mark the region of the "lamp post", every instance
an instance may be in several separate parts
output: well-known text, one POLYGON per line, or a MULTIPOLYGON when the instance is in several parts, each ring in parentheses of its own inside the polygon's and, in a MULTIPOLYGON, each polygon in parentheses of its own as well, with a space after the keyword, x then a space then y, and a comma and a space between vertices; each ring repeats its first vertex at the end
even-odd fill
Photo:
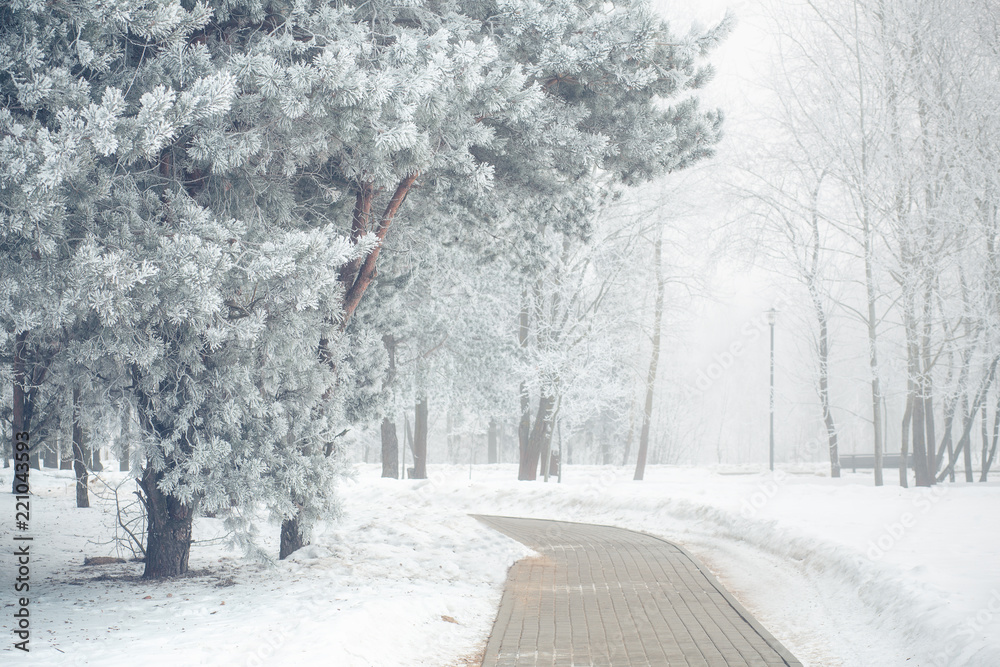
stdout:
POLYGON ((773 307, 767 311, 767 321, 770 327, 770 382, 769 405, 769 470, 774 471, 774 452, 775 448, 774 431, 774 400, 775 396, 774 385, 774 338, 775 326, 777 311, 773 307))

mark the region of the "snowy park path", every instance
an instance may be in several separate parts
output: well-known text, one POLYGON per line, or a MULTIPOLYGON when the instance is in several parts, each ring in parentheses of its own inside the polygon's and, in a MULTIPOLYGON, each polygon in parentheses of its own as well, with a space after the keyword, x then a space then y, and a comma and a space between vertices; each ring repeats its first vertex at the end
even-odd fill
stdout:
POLYGON ((711 667, 802 665, 703 569, 690 554, 673 544, 652 536, 614 527, 558 521, 475 515, 478 520, 540 552, 540 556, 519 561, 511 568, 495 624, 486 649, 483 667, 583 666, 629 667, 678 665, 711 667))

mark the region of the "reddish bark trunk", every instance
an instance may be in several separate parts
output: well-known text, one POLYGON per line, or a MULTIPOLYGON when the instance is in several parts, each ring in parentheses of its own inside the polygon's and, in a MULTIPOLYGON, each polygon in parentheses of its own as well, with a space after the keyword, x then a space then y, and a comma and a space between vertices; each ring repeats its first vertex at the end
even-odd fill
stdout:
POLYGON ((343 312, 343 325, 344 327, 355 311, 363 295, 375 276, 376 264, 380 251, 382 243, 404 199, 418 176, 419 175, 415 173, 401 180, 381 217, 378 228, 374 231, 379 243, 363 260, 353 283, 344 295, 343 312))

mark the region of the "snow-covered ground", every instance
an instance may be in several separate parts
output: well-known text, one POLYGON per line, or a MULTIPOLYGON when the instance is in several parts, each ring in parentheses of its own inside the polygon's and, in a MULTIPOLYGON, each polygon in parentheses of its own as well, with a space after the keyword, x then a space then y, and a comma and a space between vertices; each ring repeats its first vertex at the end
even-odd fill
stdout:
MULTIPOLYGON (((31 641, 30 665, 225 665, 450 666, 473 664, 489 633, 507 567, 529 550, 470 519, 466 513, 489 513, 605 523, 646 531, 679 542, 700 557, 750 610, 807 665, 994 667, 1000 658, 1000 484, 961 484, 921 490, 871 486, 870 475, 859 473, 836 481, 823 476, 820 468, 772 474, 733 469, 650 467, 644 483, 631 482, 631 471, 612 467, 568 467, 563 483, 517 483, 513 465, 468 466, 430 466, 426 481, 381 480, 377 466, 360 466, 357 479, 343 484, 345 518, 320 526, 312 545, 273 567, 246 563, 212 538, 221 532, 218 520, 198 519, 191 561, 193 576, 154 584, 137 579, 140 564, 83 566, 84 556, 108 555, 109 547, 91 542, 109 519, 102 508, 76 509, 69 472, 33 473, 31 641)), ((13 613, 13 497, 0 493, 0 591, 0 631, 9 638, 13 613)), ((261 525, 264 546, 276 553, 276 525, 261 525)), ((0 649, 0 664, 15 656, 9 640, 0 649)), ((0 488, 10 487, 9 469, 0 474, 0 488)))

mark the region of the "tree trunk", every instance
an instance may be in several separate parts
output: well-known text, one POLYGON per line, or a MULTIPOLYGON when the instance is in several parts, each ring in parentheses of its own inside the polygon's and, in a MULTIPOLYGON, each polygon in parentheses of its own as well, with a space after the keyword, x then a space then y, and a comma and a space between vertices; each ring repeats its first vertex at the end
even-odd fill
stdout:
MULTIPOLYGON (((530 399, 526 383, 522 382, 519 389, 520 405, 520 418, 518 428, 519 456, 519 467, 518 480, 535 480, 535 471, 536 465, 528 465, 530 444, 529 442, 531 426, 530 399)), ((528 313, 527 292, 525 288, 522 292, 522 306, 519 316, 519 345, 522 349, 527 346, 528 334, 528 313)))
POLYGON ((58 442, 49 441, 45 444, 42 461, 45 468, 54 469, 58 467, 58 442))
POLYGON ((404 410, 404 439, 403 454, 401 458, 402 464, 402 470, 401 474, 403 479, 408 478, 408 472, 406 466, 406 450, 410 451, 411 457, 415 455, 413 436, 411 426, 409 420, 408 415, 404 410))
MULTIPOLYGON (((954 417, 959 401, 957 394, 952 396, 950 400, 946 399, 944 408, 945 428, 941 445, 937 452, 933 466, 934 476, 938 475, 944 462, 945 454, 950 461, 954 454, 952 433, 954 424, 954 417)), ((957 391, 965 392, 969 374, 974 346, 970 346, 962 352, 962 365, 960 369, 957 391)), ((949 475, 950 481, 954 481, 954 471, 949 475)), ((966 329, 967 338, 970 332, 966 329)))
POLYGON ((159 485, 164 473, 155 471, 152 467, 147 465, 139 481, 143 493, 147 514, 147 542, 143 579, 156 579, 182 575, 188 571, 194 509, 180 500, 161 491, 159 485))
POLYGON ((623 467, 627 465, 630 456, 632 443, 634 435, 634 426, 635 422, 634 417, 634 400, 630 403, 629 418, 629 423, 622 462, 623 467))
POLYGON ((302 534, 299 515, 282 521, 280 533, 279 559, 283 560, 296 551, 307 544, 302 534))
POLYGON ((85 463, 86 457, 86 448, 84 431, 81 423, 80 392, 79 388, 73 388, 73 417, 72 430, 73 464, 76 480, 76 495, 78 508, 89 508, 88 475, 85 463))
MULTIPOLYGON (((947 452, 949 461, 955 460, 955 451, 951 439, 949 439, 947 443, 947 452)), ((947 469, 947 475, 950 482, 954 483, 955 481, 954 467, 950 465, 947 469)), ((939 481, 943 479, 943 475, 939 474, 938 479, 939 481)))
POLYGON ((522 474, 518 479, 530 481, 537 479, 537 474, 539 470, 541 454, 546 442, 550 424, 551 411, 553 407, 553 399, 543 392, 539 399, 538 410, 528 440, 527 450, 522 462, 522 474))
MULTIPOLYGON (((973 477, 971 447, 971 429, 975 422, 975 415, 973 414, 970 418, 969 428, 966 429, 967 432, 965 438, 966 442, 965 447, 963 452, 964 474, 966 482, 973 482, 973 477)), ((981 407, 985 409, 985 404, 981 407)))
POLYGON ((927 279, 922 312, 923 326, 920 342, 921 350, 921 389, 922 411, 924 416, 925 450, 925 459, 924 463, 925 473, 930 484, 935 484, 936 466, 936 439, 934 411, 932 368, 935 362, 932 355, 931 346, 933 315, 933 279, 927 279))
POLYGON ((552 444, 552 440, 555 428, 551 425, 558 410, 558 406, 554 411, 550 408, 549 412, 548 423, 545 430, 544 440, 540 457, 540 461, 541 467, 540 472, 545 482, 548 482, 550 475, 557 474, 552 466, 553 459, 552 444))
MULTIPOLYGON (((26 347, 27 331, 15 335, 13 366, 13 394, 12 417, 12 430, 10 442, 10 460, 16 460, 14 447, 17 440, 15 433, 30 433, 29 413, 25 408, 26 396, 25 388, 26 378, 26 347)), ((16 494, 17 476, 13 474, 11 491, 16 494)))
MULTIPOLYGON (((345 286, 342 309, 342 327, 346 327, 368 287, 372 282, 376 274, 376 265, 384 239, 404 199, 417 178, 419 174, 415 172, 400 180, 379 221, 378 225, 374 227, 374 233, 379 242, 360 262, 356 276, 341 276, 345 286)), ((348 265, 353 268, 354 264, 348 265)))
MULTIPOLYGON (((932 482, 929 473, 925 432, 924 397, 925 383, 920 351, 917 328, 915 299, 912 286, 904 285, 903 317, 906 342, 907 368, 907 402, 912 410, 910 422, 914 460, 915 482, 917 487, 930 486, 932 482)), ((901 251, 903 265, 907 264, 911 261, 909 252, 905 245, 901 251)))
MULTIPOLYGON (((983 379, 970 411, 966 414, 963 408, 963 432, 955 452, 951 454, 949 463, 945 470, 940 473, 937 478, 938 482, 942 481, 947 474, 954 480, 954 470, 959 454, 965 452, 967 457, 969 456, 967 452, 970 446, 971 430, 975 422, 977 414, 983 403, 995 376, 997 366, 1000 361, 1000 356, 993 359, 987 376, 983 379)), ((971 459, 966 467, 971 468, 971 459)), ((967 480, 970 476, 967 471, 967 480)))
MULTIPOLYGON (((39 444, 37 441, 32 444, 29 457, 29 465, 31 469, 37 470, 41 470, 41 461, 39 444)), ((30 402, 30 391, 26 397, 26 402, 30 402)))
POLYGON ((913 401, 912 382, 908 381, 908 388, 906 402, 901 431, 901 449, 899 469, 899 483, 901 487, 908 488, 908 475, 907 460, 909 449, 909 443, 910 423, 912 419, 913 411, 913 401))
POLYGON ((922 394, 923 386, 922 378, 918 377, 916 387, 918 392, 914 399, 912 423, 915 482, 916 486, 930 486, 933 481, 930 476, 927 455, 925 431, 926 422, 924 413, 925 407, 925 398, 922 394))
POLYGON ((498 432, 496 420, 491 418, 489 423, 488 432, 488 464, 494 464, 498 462, 498 432))
POLYGON ((869 362, 872 375, 871 382, 872 394, 874 448, 874 468, 875 486, 883 485, 882 457, 883 453, 882 432, 881 395, 880 381, 878 374, 878 366, 876 346, 876 330, 874 300, 871 300, 869 311, 870 321, 869 328, 869 362))
POLYGON ((60 463, 59 468, 62 470, 70 470, 74 469, 74 454, 72 442, 72 437, 67 441, 62 437, 60 437, 60 463))
MULTIPOLYGON (((876 291, 874 275, 874 235, 871 222, 868 181, 868 153, 867 132, 863 98, 859 98, 859 124, 861 129, 860 196, 862 211, 861 219, 862 227, 867 313, 866 321, 869 353, 869 366, 871 378, 872 410, 874 444, 874 482, 877 487, 883 485, 883 471, 882 464, 883 448, 880 374, 877 350, 877 332, 876 291)), ((862 67, 859 59, 858 68, 862 67)))
POLYGON ((981 474, 987 470, 987 463, 989 455, 989 439, 987 407, 984 403, 981 414, 981 437, 982 441, 981 462, 981 474))
POLYGON ((531 429, 531 422, 530 401, 526 385, 522 382, 520 390, 520 398, 521 414, 518 427, 519 457, 519 469, 518 480, 525 480, 534 479, 534 475, 533 468, 526 463, 529 456, 529 441, 531 429))
POLYGON ((950 456, 953 450, 952 434, 954 421, 954 414, 957 403, 957 397, 949 401, 946 397, 944 411, 944 432, 941 443, 936 455, 933 466, 934 475, 936 476, 940 470, 945 454, 950 456))
POLYGON ((643 481, 648 451, 651 418, 653 405, 654 393, 660 347, 660 335, 665 285, 661 268, 661 257, 662 237, 658 235, 654 247, 654 268, 656 279, 656 297, 655 301, 651 356, 647 376, 645 399, 634 480, 643 481))
POLYGON ((103 471, 103 466, 100 459, 100 447, 94 447, 91 451, 91 471, 95 472, 99 472, 103 471))
POLYGON ((819 203, 820 189, 826 174, 825 170, 817 180, 812 192, 810 221, 812 241, 812 251, 810 268, 806 275, 806 282, 819 328, 818 349, 819 374, 818 383, 822 414, 828 437, 828 449, 831 467, 831 478, 840 478, 840 470, 838 436, 832 413, 829 395, 829 334, 828 319, 820 289, 819 259, 822 246, 819 224, 819 203))
MULTIPOLYGON (((388 416, 384 416, 381 427, 381 444, 382 478, 399 478, 399 473, 398 461, 399 457, 399 446, 396 425, 388 416)), ((396 370, 395 356, 396 348, 396 338, 391 334, 387 334, 381 337, 388 356, 388 366, 384 388, 391 390, 395 382, 396 370)))
POLYGON ((415 416, 413 442, 414 470, 413 479, 427 479, 426 466, 428 427, 428 401, 426 397, 421 397, 416 401, 415 408, 415 416))
POLYGON ((981 473, 980 482, 986 482, 988 478, 988 474, 995 459, 998 442, 1000 439, 1000 392, 998 392, 994 416, 992 442, 988 458, 984 460, 981 473))
POLYGON ((399 450, 396 424, 387 417, 384 417, 381 426, 381 442, 382 478, 399 478, 399 473, 398 466, 399 450))

